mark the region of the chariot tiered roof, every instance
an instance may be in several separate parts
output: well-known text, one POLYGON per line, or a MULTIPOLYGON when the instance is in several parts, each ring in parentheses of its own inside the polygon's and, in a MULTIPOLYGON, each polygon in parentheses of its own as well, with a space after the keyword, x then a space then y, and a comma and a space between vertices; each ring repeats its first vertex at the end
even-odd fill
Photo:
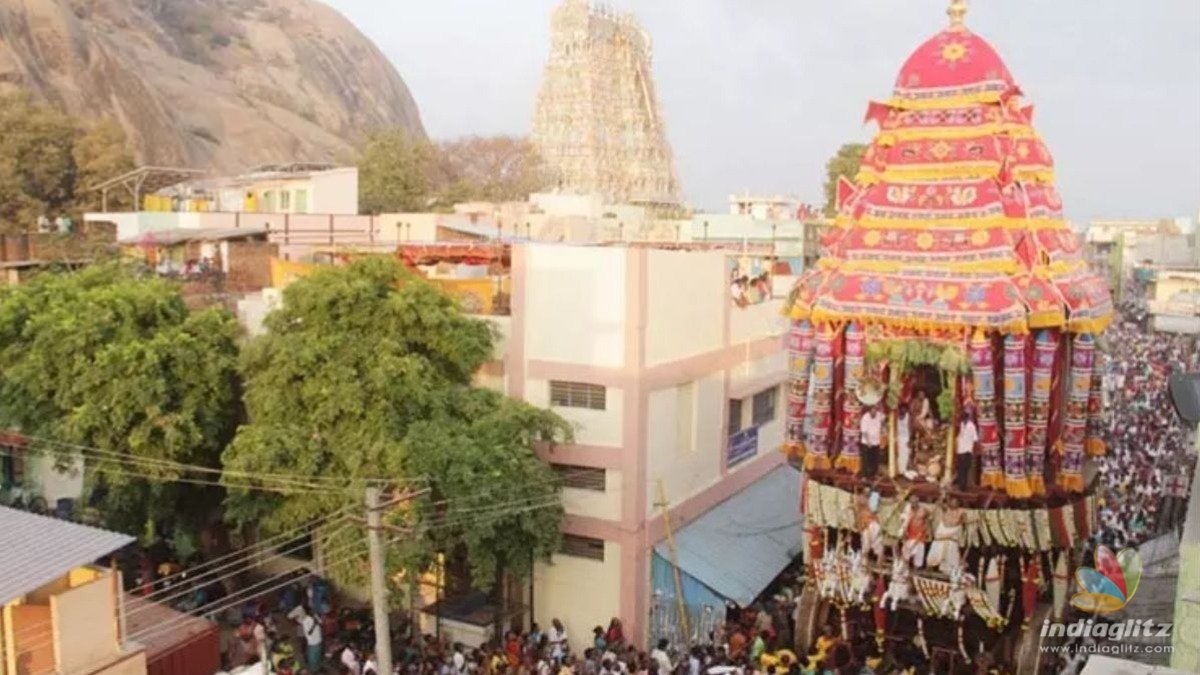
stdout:
POLYGON ((951 26, 922 44, 903 65, 890 100, 870 103, 866 117, 880 126, 854 182, 839 185, 839 215, 823 242, 823 256, 817 267, 800 278, 790 300, 791 318, 833 323, 849 321, 918 330, 981 328, 1013 333, 1055 327, 1078 333, 1098 333, 1111 321, 1112 302, 1105 282, 1088 270, 1079 240, 1064 220, 1055 181, 1053 158, 1033 126, 1033 107, 1022 102, 1022 92, 994 48, 963 25, 964 6, 958 2, 951 8, 951 26))

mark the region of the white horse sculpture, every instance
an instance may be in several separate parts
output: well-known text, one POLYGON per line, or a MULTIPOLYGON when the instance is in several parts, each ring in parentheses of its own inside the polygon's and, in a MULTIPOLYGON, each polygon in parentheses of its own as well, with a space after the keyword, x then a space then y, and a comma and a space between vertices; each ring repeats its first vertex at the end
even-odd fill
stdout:
POLYGON ((846 600, 861 604, 865 602, 867 594, 871 591, 872 583, 872 577, 868 567, 866 557, 862 552, 852 551, 848 557, 848 575, 846 593, 846 600))
POLYGON ((818 592, 821 597, 826 598, 833 598, 837 593, 839 584, 838 577, 838 567, 836 559, 836 554, 831 553, 827 553, 822 559, 817 569, 818 583, 818 592))
POLYGON ((896 556, 893 561, 891 577, 886 591, 880 600, 880 608, 886 608, 890 600, 890 610, 895 611, 898 603, 907 600, 912 592, 910 567, 902 556, 896 556))
POLYGON ((961 564, 951 570, 949 577, 950 590, 942 605, 942 614, 950 618, 957 617, 967 602, 967 589, 975 584, 974 576, 967 572, 961 564))

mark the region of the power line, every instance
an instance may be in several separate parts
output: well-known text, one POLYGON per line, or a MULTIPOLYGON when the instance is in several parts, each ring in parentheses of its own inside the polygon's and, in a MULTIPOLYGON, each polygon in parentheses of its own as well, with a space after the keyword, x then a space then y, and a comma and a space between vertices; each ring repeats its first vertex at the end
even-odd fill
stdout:
POLYGON ((200 571, 231 559, 242 558, 259 550, 264 550, 303 536, 307 530, 328 526, 346 518, 348 514, 348 509, 342 509, 329 516, 319 517, 263 540, 224 555, 183 570, 172 575, 158 578, 157 582, 172 580, 178 577, 192 575, 192 581, 209 573, 200 571), (328 524, 321 521, 333 519, 328 524))
POLYGON ((247 471, 190 464, 166 459, 145 457, 129 453, 103 449, 80 444, 61 441, 25 434, 19 434, 24 438, 48 445, 66 448, 80 453, 112 457, 117 459, 179 470, 258 481, 264 480, 278 484, 290 484, 301 487, 315 488, 314 482, 323 482, 343 486, 350 482, 387 484, 424 482, 425 478, 391 478, 324 476, 247 471))
MULTIPOLYGON (((188 587, 180 590, 172 586, 142 597, 142 599, 165 603, 191 594, 202 579, 222 571, 237 568, 205 581, 203 585, 207 586, 217 584, 263 566, 268 562, 286 557, 308 547, 310 542, 301 540, 291 542, 276 549, 270 556, 255 560, 238 561, 206 572, 194 578, 190 577, 186 580, 188 587), (166 597, 155 597, 172 590, 178 591, 166 597)), ((344 517, 327 524, 331 526, 344 518, 344 517)), ((346 528, 342 527, 339 532, 346 528)))
MULTIPOLYGON (((299 576, 293 576, 295 572, 286 572, 266 579, 234 593, 233 596, 242 596, 235 599, 223 598, 193 611, 199 616, 210 616, 264 596, 289 585, 316 574, 310 570, 299 576), (265 586, 275 580, 285 576, 290 577, 282 582, 260 591, 247 595, 251 590, 265 586)), ((173 629, 178 625, 190 619, 192 614, 152 627, 140 632, 131 634, 127 639, 135 641, 141 640, 158 635, 173 629)), ((365 553, 365 541, 359 541, 340 548, 338 552, 341 557, 333 564, 343 564, 365 553)))
MULTIPOLYGON (((124 640, 137 642, 170 632, 179 626, 198 617, 210 616, 264 596, 315 574, 312 570, 301 575, 286 579, 282 582, 260 591, 246 595, 251 591, 282 577, 294 575, 294 571, 275 575, 206 605, 195 609, 192 613, 184 613, 165 622, 149 627, 145 630, 124 636, 124 640)), ((22 652, 35 651, 45 648, 53 643, 53 626, 38 634, 38 637, 49 636, 35 644, 23 647, 22 652)), ((339 554, 352 552, 338 560, 338 565, 364 553, 360 550, 353 552, 366 542, 358 542, 339 550, 339 554)), ((56 666, 37 675, 49 675, 57 670, 56 666)), ((158 606, 175 611, 167 605, 154 603, 158 606)))

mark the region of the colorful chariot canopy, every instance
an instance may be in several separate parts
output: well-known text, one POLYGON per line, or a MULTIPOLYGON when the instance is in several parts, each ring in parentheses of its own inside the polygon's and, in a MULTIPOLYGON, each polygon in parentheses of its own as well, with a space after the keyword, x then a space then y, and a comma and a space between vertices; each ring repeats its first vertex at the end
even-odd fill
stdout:
POLYGON ((966 1, 952 0, 949 26, 918 47, 902 66, 890 100, 870 103, 866 118, 880 127, 852 184, 839 184, 837 219, 823 240, 820 264, 799 279, 788 304, 791 317, 817 322, 879 324, 921 331, 978 328, 1018 334, 1045 327, 1092 333, 1104 330, 1114 313, 1107 284, 1088 269, 1079 238, 1064 219, 1050 151, 1032 125, 1033 107, 1022 102, 1022 92, 995 48, 965 27, 966 1))

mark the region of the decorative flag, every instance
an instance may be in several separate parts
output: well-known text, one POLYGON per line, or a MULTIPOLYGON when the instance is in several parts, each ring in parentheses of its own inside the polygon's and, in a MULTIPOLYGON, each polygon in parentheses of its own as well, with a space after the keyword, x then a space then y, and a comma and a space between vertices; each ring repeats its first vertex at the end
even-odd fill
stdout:
POLYGON ((1027 377, 1025 365, 1026 335, 1008 335, 1005 339, 1004 370, 1005 393, 1004 440, 1005 490, 1010 497, 1026 498, 1032 495, 1026 468, 1026 423, 1027 377))
POLYGON ((1075 336, 1070 375, 1069 395, 1067 400, 1063 444, 1063 457, 1057 480, 1059 487, 1074 492, 1084 492, 1083 461, 1088 402, 1090 396, 1094 353, 1094 340, 1091 335, 1082 334, 1075 336))
POLYGON ((887 120, 893 109, 886 104, 874 101, 869 103, 864 119, 864 123, 875 122, 881 125, 887 120))
POLYGON ((996 416, 996 398, 994 353, 991 339, 981 330, 976 330, 969 347, 969 357, 972 363, 974 396, 976 403, 977 424, 981 448, 982 464, 980 483, 983 488, 1004 489, 1005 479, 998 426, 996 416))
POLYGON ((805 465, 807 469, 826 470, 830 468, 830 429, 832 421, 833 365, 833 343, 835 335, 832 326, 823 323, 817 330, 812 377, 813 394, 811 399, 812 417, 806 444, 805 465))
POLYGON ((854 196, 857 190, 855 184, 845 176, 839 176, 837 184, 837 208, 840 212, 849 202, 854 196))
POLYGON ((803 443, 804 439, 807 396, 814 345, 813 326, 807 319, 793 324, 788 335, 789 375, 787 429, 787 442, 801 455, 804 451, 803 443))
POLYGON ((854 473, 861 472, 860 429, 862 406, 857 394, 858 385, 861 380, 864 369, 864 336, 860 327, 854 323, 849 323, 844 331, 845 347, 843 366, 844 372, 841 419, 842 423, 841 451, 835 462, 835 467, 854 473))
POLYGON ((1057 335, 1049 330, 1042 330, 1036 335, 1032 373, 1032 389, 1030 397, 1026 462, 1026 471, 1032 495, 1045 495, 1045 485, 1044 478, 1053 376, 1057 349, 1057 335))

